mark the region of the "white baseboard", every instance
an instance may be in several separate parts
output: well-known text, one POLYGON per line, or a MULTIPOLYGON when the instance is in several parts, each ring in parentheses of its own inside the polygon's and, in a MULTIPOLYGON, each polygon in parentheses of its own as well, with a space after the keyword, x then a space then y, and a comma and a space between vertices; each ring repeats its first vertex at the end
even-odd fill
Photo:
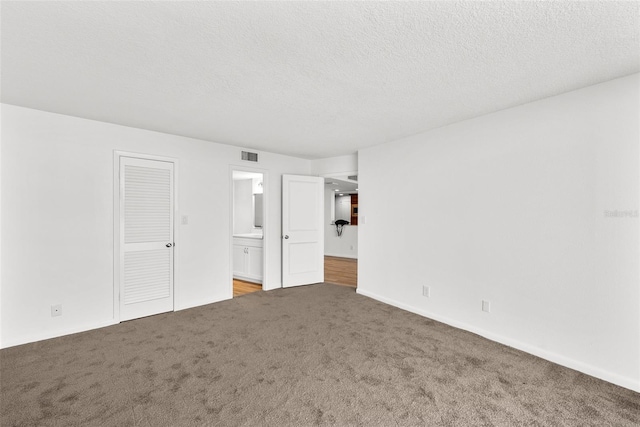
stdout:
POLYGON ((336 253, 326 253, 323 255, 328 256, 344 258, 357 259, 357 255, 350 254, 336 253))
POLYGON ((472 325, 449 318, 437 315, 432 313, 362 289, 360 286, 356 290, 357 293, 396 307, 437 321, 460 329, 474 333, 488 339, 528 353, 557 364, 603 380, 640 393, 640 381, 636 380, 616 374, 610 372, 562 355, 555 353, 500 335, 485 330, 472 325))
MULTIPOLYGON (((119 324, 119 321, 109 320, 110 321, 96 323, 88 326, 71 328, 58 331, 53 331, 36 334, 31 334, 14 340, 4 341, 0 342, 0 349, 7 348, 30 343, 56 338, 77 333, 84 332, 105 327, 119 324)), ((191 305, 187 305, 175 308, 174 311, 179 311, 227 300, 232 298, 232 295, 227 298, 217 298, 191 305)))
POLYGON ((7 348, 30 343, 64 336, 87 331, 101 328, 114 325, 119 323, 112 320, 108 320, 110 321, 93 324, 88 326, 71 328, 58 331, 50 331, 37 334, 33 334, 5 342, 3 341, 0 348, 7 348))
POLYGON ((235 279, 248 282, 257 284, 261 284, 263 283, 263 279, 261 278, 259 279, 247 276, 240 275, 236 274, 234 274, 233 277, 235 279))
POLYGON ((264 281, 262 285, 262 290, 264 291, 268 291, 277 289, 281 289, 282 287, 281 283, 274 286, 273 285, 270 287, 265 286, 264 281))

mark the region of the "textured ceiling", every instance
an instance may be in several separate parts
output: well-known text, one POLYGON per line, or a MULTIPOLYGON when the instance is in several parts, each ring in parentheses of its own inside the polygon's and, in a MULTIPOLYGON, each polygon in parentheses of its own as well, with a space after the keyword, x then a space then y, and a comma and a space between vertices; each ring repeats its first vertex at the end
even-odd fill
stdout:
POLYGON ((2 102, 16 105, 251 148, 311 158, 337 156, 444 125, 640 71, 639 2, 257 2, 1 2, 2 63, 2 102))

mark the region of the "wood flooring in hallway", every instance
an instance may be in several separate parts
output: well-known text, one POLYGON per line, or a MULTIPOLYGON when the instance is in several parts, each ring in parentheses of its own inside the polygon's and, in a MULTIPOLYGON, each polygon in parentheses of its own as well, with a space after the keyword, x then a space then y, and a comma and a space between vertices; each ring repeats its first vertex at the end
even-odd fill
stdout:
MULTIPOLYGON (((325 282, 352 287, 357 287, 357 260, 353 259, 329 256, 324 257, 325 282)), ((233 279, 233 296, 236 297, 262 290, 262 285, 233 279)))
POLYGON ((241 296, 247 294, 262 290, 262 285, 254 283, 233 279, 233 297, 241 296))
POLYGON ((357 259, 345 258, 329 256, 325 256, 325 264, 324 268, 325 274, 325 282, 330 283, 354 287, 357 287, 357 259))

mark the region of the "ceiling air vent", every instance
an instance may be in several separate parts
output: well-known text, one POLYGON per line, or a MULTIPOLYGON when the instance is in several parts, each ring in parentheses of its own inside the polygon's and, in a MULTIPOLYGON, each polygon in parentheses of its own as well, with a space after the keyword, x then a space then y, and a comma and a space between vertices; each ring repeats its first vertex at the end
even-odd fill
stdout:
POLYGON ((242 155, 241 156, 242 160, 256 162, 258 162, 258 155, 259 154, 245 151, 242 151, 242 155))

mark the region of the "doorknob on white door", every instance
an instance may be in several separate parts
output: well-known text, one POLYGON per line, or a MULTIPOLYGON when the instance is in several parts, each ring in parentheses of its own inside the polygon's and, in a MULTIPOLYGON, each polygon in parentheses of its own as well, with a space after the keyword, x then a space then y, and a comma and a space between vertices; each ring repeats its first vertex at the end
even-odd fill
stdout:
POLYGON ((167 243, 166 246, 168 248, 172 247, 174 245, 171 243, 167 243))
POLYGON ((285 235, 284 238, 285 239, 289 239, 289 235, 285 235))

